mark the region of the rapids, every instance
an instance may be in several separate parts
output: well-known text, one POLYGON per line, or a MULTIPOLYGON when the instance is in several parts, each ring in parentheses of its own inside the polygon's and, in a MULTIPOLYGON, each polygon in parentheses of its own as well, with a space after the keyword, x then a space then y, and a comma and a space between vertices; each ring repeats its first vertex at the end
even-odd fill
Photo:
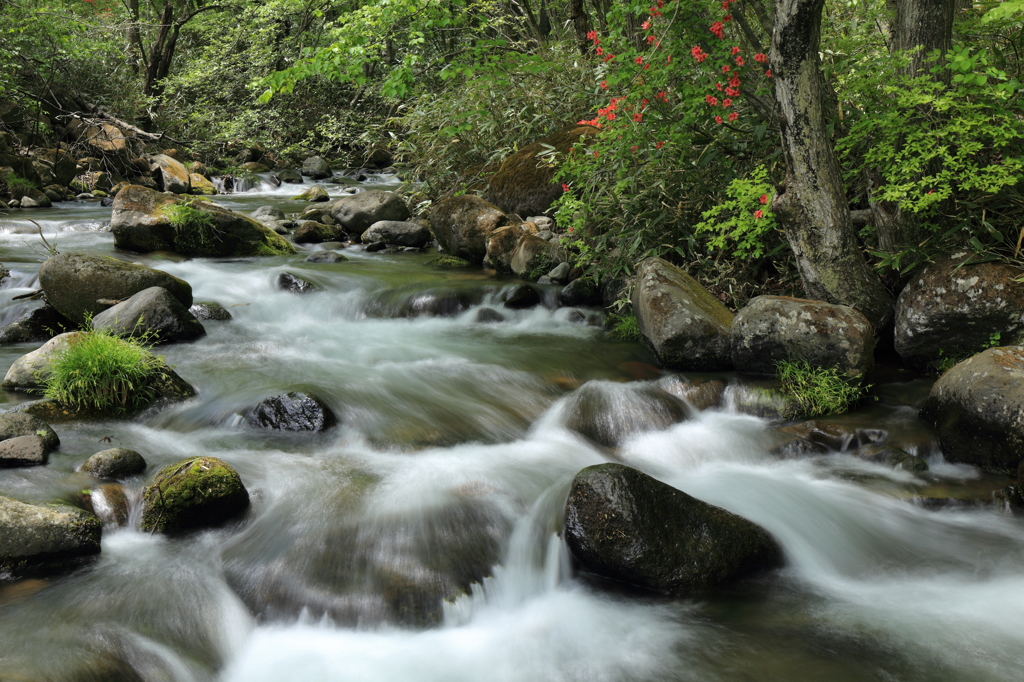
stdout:
MULTIPOLYGON (((253 498, 248 514, 225 527, 171 539, 137 531, 142 476, 125 482, 133 507, 129 528, 105 527, 102 554, 92 565, 61 577, 0 582, 0 680, 132 680, 188 682, 585 682, 887 680, 1024 680, 1024 525, 987 507, 931 511, 909 501, 929 489, 961 494, 987 482, 971 468, 946 464, 927 444, 919 453, 933 466, 925 479, 838 453, 804 460, 772 457, 768 421, 727 411, 708 411, 666 429, 633 433, 614 451, 596 447, 565 428, 567 396, 585 382, 599 382, 619 415, 642 426, 645 407, 623 382, 652 358, 641 345, 608 340, 594 311, 577 316, 564 309, 504 310, 501 289, 515 283, 474 271, 440 271, 424 264, 434 254, 345 251, 351 261, 331 265, 303 263, 308 247, 294 258, 187 261, 166 255, 116 255, 165 270, 192 283, 196 301, 217 300, 235 316, 231 322, 206 322, 207 337, 157 349, 200 393, 195 400, 133 421, 55 425, 63 443, 46 467, 0 470, 0 494, 38 503, 71 499, 94 482, 74 469, 95 451, 119 445, 141 451, 153 471, 195 453, 219 457, 238 469, 253 498), (557 533, 570 479, 584 466, 611 460, 623 462, 765 526, 785 548, 786 568, 697 599, 671 599, 595 582, 577 574, 557 533), (245 429, 241 414, 265 396, 297 389, 313 391, 334 408, 342 425, 322 435, 269 435, 245 429), (448 316, 404 316, 404 302, 447 294, 465 303, 448 316), (274 277, 284 270, 317 282, 324 291, 300 297, 273 289, 274 277), (484 324, 475 321, 481 306, 499 310, 506 321, 484 324)), ((2 261, 13 273, 0 294, 0 324, 12 321, 30 305, 11 299, 34 288, 45 250, 25 214, 38 221, 56 248, 114 254, 106 210, 95 204, 65 203, 52 210, 0 217, 2 261)), ((928 385, 893 382, 874 390, 880 401, 848 418, 920 437, 914 408, 928 385)), ((214 197, 228 208, 248 211, 271 203, 290 213, 302 208, 293 186, 214 197)), ((37 344, 0 347, 2 368, 37 344)), ((11 393, 0 396, 7 407, 27 397, 11 393)))

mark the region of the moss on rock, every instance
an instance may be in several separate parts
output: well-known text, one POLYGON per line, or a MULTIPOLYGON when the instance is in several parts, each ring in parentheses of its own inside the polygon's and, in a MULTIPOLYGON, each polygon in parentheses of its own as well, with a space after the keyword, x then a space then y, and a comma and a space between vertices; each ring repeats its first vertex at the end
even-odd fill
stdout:
POLYGON ((238 474, 231 466, 216 458, 200 456, 183 460, 164 468, 157 474, 153 484, 145 488, 143 495, 144 506, 141 526, 143 530, 171 533, 218 525, 245 509, 249 503, 249 496, 238 474))

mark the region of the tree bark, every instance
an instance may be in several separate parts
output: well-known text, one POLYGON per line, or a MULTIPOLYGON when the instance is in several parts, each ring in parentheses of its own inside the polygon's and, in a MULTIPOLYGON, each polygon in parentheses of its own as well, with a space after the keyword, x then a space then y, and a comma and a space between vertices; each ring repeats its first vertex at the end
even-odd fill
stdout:
POLYGON ((590 42, 586 34, 591 31, 587 13, 583 4, 583 0, 570 0, 569 6, 570 12, 570 16, 573 26, 577 48, 581 55, 586 55, 590 48, 590 42))
POLYGON ((811 298, 852 306, 866 315, 877 330, 892 317, 892 299, 865 260, 858 246, 844 189, 842 177, 827 128, 825 112, 827 93, 818 55, 823 0, 777 0, 770 57, 776 99, 779 105, 781 135, 787 168, 785 189, 774 198, 773 209, 794 252, 805 293, 811 298))

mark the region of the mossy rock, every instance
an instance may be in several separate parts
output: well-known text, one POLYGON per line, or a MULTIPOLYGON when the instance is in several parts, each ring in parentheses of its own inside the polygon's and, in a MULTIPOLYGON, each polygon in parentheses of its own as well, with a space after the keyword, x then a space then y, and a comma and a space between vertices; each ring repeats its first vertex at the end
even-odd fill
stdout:
POLYGON ((37 505, 27 504, 5 497, 0 497, 0 572, 18 576, 47 574, 69 569, 78 565, 82 560, 99 553, 102 528, 101 522, 93 515, 80 509, 61 505, 37 505))
POLYGON ((440 256, 426 262, 426 265, 443 268, 450 269, 464 268, 471 267, 472 264, 465 260, 454 256, 440 256))
POLYGON ((219 525, 247 508, 249 503, 249 495, 238 474, 231 466, 216 458, 199 456, 177 462, 162 469, 155 478, 153 484, 144 489, 141 530, 172 533, 219 525))

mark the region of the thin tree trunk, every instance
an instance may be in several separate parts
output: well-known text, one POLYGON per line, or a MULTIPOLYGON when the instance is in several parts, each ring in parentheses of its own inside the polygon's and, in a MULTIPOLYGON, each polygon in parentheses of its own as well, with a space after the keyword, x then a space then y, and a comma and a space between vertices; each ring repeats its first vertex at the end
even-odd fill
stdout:
POLYGON ((851 306, 864 313, 877 330, 891 318, 893 301, 865 260, 857 244, 840 170, 827 129, 825 113, 827 94, 818 56, 823 0, 777 0, 770 57, 776 98, 779 106, 782 144, 787 165, 785 189, 774 199, 773 208, 794 252, 805 293, 812 298, 851 306))
POLYGON ((569 6, 570 10, 570 18, 572 22, 574 30, 576 44, 578 49, 582 55, 586 55, 590 47, 590 42, 587 37, 587 33, 591 30, 587 14, 583 4, 583 0, 570 0, 569 6))

